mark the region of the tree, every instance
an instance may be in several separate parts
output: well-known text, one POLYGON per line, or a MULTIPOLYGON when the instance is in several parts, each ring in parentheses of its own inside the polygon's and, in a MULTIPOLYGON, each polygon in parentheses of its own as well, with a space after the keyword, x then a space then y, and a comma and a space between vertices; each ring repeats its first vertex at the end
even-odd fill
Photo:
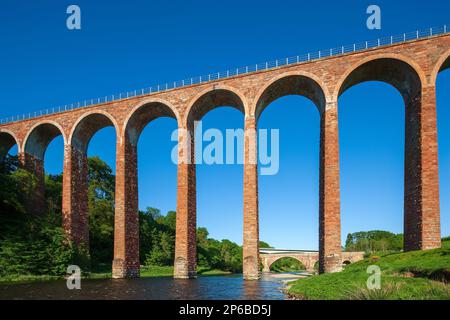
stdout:
POLYGON ((114 237, 114 204, 115 178, 110 167, 98 157, 88 158, 88 181, 89 185, 88 192, 89 218, 89 223, 90 253, 92 260, 92 265, 94 266, 105 264, 110 264, 113 259, 114 237))
POLYGON ((361 232, 357 232, 348 234, 345 245, 345 251, 364 251, 369 253, 378 251, 382 252, 393 251, 400 251, 403 247, 403 234, 394 234, 390 232, 386 231, 374 230, 376 231, 361 232))
POLYGON ((259 241, 259 247, 262 248, 272 248, 269 244, 263 241, 259 241))

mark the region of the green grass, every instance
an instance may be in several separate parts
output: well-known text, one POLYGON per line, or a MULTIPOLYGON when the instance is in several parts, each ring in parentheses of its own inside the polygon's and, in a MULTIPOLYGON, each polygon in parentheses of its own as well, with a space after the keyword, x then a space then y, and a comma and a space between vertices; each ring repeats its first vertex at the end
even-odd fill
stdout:
POLYGON ((450 241, 444 241, 441 249, 382 255, 377 258, 371 258, 349 265, 341 272, 337 273, 320 275, 298 280, 292 283, 288 290, 289 294, 299 299, 323 299, 327 300, 354 299, 374 299, 378 300, 391 299, 412 300, 433 299, 450 299, 450 287, 447 283, 450 278, 450 241), (366 271, 369 265, 378 265, 381 270, 381 290, 367 290, 366 282, 370 275, 366 271))
POLYGON ((149 277, 169 277, 173 276, 173 266, 145 266, 141 268, 140 275, 142 278, 149 277))
POLYGON ((200 276, 208 276, 223 275, 227 275, 232 274, 231 272, 218 269, 210 269, 199 267, 197 269, 197 274, 200 276))
POLYGON ((8 284, 23 283, 38 282, 51 281, 60 279, 62 278, 57 276, 41 275, 7 275, 9 276, 4 276, 0 278, 0 284, 8 284))

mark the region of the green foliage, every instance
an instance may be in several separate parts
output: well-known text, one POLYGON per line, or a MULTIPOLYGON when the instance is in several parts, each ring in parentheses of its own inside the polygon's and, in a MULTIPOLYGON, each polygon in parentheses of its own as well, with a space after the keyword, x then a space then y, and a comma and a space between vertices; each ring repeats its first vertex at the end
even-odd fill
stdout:
MULTIPOLYGON (((140 240, 141 262, 147 265, 164 266, 173 265, 174 260, 175 240, 176 214, 174 211, 169 211, 166 215, 162 215, 159 209, 152 208, 147 208, 146 212, 140 212, 140 240)), ((204 271, 218 269, 231 272, 242 272, 242 250, 240 246, 228 240, 224 240, 220 241, 208 238, 209 233, 207 229, 201 227, 197 229, 197 250, 199 270, 204 271)))
POLYGON ((92 263, 94 266, 98 264, 107 262, 111 263, 113 259, 114 237, 114 202, 115 178, 110 167, 98 157, 93 157, 88 159, 88 181, 89 185, 88 194, 89 216, 89 226, 90 248, 92 263))
POLYGON ((271 265, 270 270, 276 272, 290 272, 297 271, 306 270, 305 266, 301 262, 296 259, 289 257, 285 257, 287 258, 282 258, 276 261, 271 265))
POLYGON ((298 298, 305 299, 397 299, 405 300, 416 299, 450 299, 450 291, 447 285, 450 273, 450 241, 444 241, 441 249, 400 253, 393 253, 382 255, 375 261, 369 258, 349 265, 342 272, 315 276, 309 278, 297 280, 288 291, 298 298), (369 276, 366 269, 371 265, 376 265, 380 267, 381 273, 381 291, 370 292, 366 291, 366 282, 369 276))
POLYGON ((175 217, 173 212, 169 212, 165 217, 161 214, 159 209, 153 208, 147 208, 146 212, 140 212, 140 242, 141 262, 147 265, 168 266, 173 265, 175 246, 175 217))
POLYGON ((233 272, 242 272, 242 247, 229 240, 224 240, 220 241, 208 238, 209 233, 206 228, 198 228, 197 233, 197 245, 198 263, 199 267, 206 269, 218 269, 233 272))
MULTIPOLYGON (((28 199, 35 188, 37 181, 35 177, 26 171, 18 168, 18 157, 8 155, 0 165, 0 215, 6 222, 15 216, 16 213, 25 214, 26 210, 24 204, 26 199, 28 199)), ((8 228, 8 225, 4 225, 0 224, 0 231, 3 231, 2 226, 8 228)), ((4 232, 0 232, 1 235, 4 232)))
POLYGON ((401 251, 403 247, 403 234, 394 234, 388 231, 384 231, 374 230, 376 231, 360 232, 352 233, 348 234, 345 245, 345 251, 363 251, 368 253, 375 252, 384 252, 401 251))
POLYGON ((9 233, 4 236, 0 242, 0 276, 13 274, 22 275, 32 274, 39 275, 60 275, 65 274, 68 265, 72 263, 76 256, 76 251, 66 240, 64 232, 61 227, 55 227, 52 223, 52 218, 29 217, 24 221, 18 216, 15 226, 8 231, 15 233, 9 233))
POLYGON ((263 241, 259 241, 259 247, 262 248, 271 248, 271 246, 267 243, 263 241))
POLYGON ((5 160, 0 167, 0 277, 12 274, 37 274, 56 275, 64 273, 74 254, 73 248, 65 241, 64 234, 61 228, 54 227, 55 215, 54 210, 46 218, 40 218, 29 215, 26 211, 24 203, 30 196, 36 185, 36 178, 26 171, 18 168, 18 157, 7 156, 5 160))

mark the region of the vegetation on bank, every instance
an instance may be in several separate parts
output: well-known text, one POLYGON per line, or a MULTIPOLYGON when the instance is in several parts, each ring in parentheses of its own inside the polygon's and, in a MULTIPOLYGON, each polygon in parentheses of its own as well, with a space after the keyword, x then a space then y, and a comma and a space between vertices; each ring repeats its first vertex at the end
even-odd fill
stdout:
POLYGON ((352 233, 348 234, 345 244, 345 251, 361 251, 365 252, 369 254, 375 252, 379 253, 380 252, 384 253, 391 252, 400 252, 403 248, 403 234, 396 234, 386 231, 375 230, 373 231, 364 231, 352 233))
POLYGON ((441 249, 400 253, 390 253, 378 256, 373 255, 362 261, 347 266, 342 272, 330 274, 319 275, 297 280, 291 284, 287 291, 293 298, 314 300, 369 299, 382 300, 387 299, 416 300, 429 299, 433 300, 438 299, 450 300, 450 287, 447 283, 450 279, 450 239, 445 238, 441 249), (372 275, 367 273, 367 268, 372 265, 379 266, 381 271, 381 289, 367 290, 367 279, 372 275))
MULTIPOLYGON (((17 157, 8 156, 0 165, 0 282, 27 281, 59 279, 64 276, 68 265, 73 264, 78 265, 82 268, 84 277, 91 278, 111 277, 111 263, 113 259, 114 233, 114 194, 115 178, 110 167, 98 158, 88 158, 88 176, 89 234, 90 240, 89 255, 74 246, 66 239, 61 220, 62 214, 61 204, 62 196, 62 175, 47 175, 45 181, 45 196, 48 212, 43 216, 36 216, 29 213, 26 204, 36 188, 37 180, 32 174, 19 168, 17 157)), ((149 208, 139 213, 140 226, 140 254, 142 269, 141 276, 172 276, 175 242, 175 229, 176 213, 172 211, 164 215, 157 209, 149 208)), ((197 228, 198 275, 225 274, 242 271, 242 247, 231 241, 210 239, 207 228, 197 228)))

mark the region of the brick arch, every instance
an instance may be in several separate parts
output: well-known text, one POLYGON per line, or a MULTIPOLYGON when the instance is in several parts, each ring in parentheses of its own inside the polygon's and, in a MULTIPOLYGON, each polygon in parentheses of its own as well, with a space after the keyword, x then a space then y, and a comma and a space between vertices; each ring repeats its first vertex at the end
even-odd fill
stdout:
POLYGON ((351 66, 340 78, 335 88, 332 101, 337 101, 340 95, 350 88, 363 82, 372 81, 379 81, 387 83, 395 87, 400 93, 405 100, 417 94, 419 94, 423 86, 427 84, 426 76, 421 68, 416 62, 409 58, 398 54, 376 54, 361 60, 351 66), (402 84, 407 84, 407 86, 402 86, 402 84))
POLYGON ((173 105, 166 101, 161 99, 148 99, 141 102, 136 106, 133 109, 128 115, 123 124, 123 133, 128 138, 132 145, 136 146, 142 131, 148 123, 156 119, 162 117, 169 117, 176 120, 178 127, 181 123, 180 117, 177 109, 173 105))
POLYGON ((3 161, 4 157, 8 154, 9 150, 15 145, 17 145, 19 154, 21 151, 21 147, 18 140, 16 135, 11 131, 4 129, 0 129, 0 161, 3 161))
POLYGON ((43 161, 48 145, 57 137, 61 135, 63 138, 65 145, 67 141, 66 136, 63 129, 56 121, 46 120, 41 122, 36 123, 28 132, 23 142, 22 150, 28 155, 33 157, 35 159, 43 161))
POLYGON ((449 68, 450 68, 450 49, 444 53, 438 60, 435 64, 430 79, 430 85, 435 87, 437 79, 439 73, 449 68))
POLYGON ((95 110, 97 111, 88 112, 84 114, 77 120, 73 126, 68 140, 68 144, 86 154, 88 145, 91 139, 95 133, 102 129, 106 127, 111 126, 115 128, 116 135, 116 139, 120 141, 120 132, 119 127, 116 121, 113 116, 106 112, 99 110, 95 110))
POLYGON ((246 97, 235 88, 223 85, 216 85, 211 89, 205 90, 192 99, 184 115, 182 125, 187 127, 193 123, 193 121, 199 120, 210 111, 218 107, 225 106, 230 106, 235 108, 240 111, 246 116, 248 115, 248 105, 246 97))
POLYGON ((299 95, 304 96, 313 102, 321 114, 325 109, 325 105, 330 96, 328 89, 321 79, 315 75, 307 72, 297 71, 283 73, 273 78, 262 88, 259 91, 252 105, 251 112, 257 120, 268 105, 279 98, 289 95, 299 95))

